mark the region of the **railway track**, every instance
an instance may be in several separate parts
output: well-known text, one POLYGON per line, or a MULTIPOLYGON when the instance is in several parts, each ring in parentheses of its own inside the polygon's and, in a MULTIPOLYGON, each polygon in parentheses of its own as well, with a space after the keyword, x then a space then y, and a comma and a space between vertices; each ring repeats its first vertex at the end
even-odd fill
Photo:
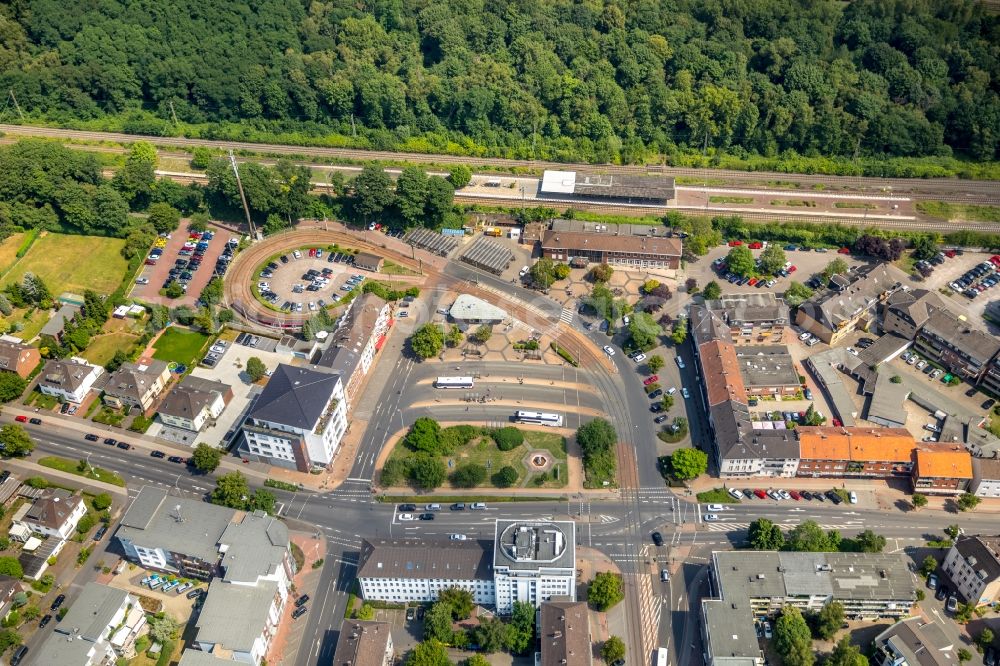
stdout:
POLYGON ((319 147, 175 137, 162 137, 5 124, 0 124, 0 131, 10 135, 46 137, 67 140, 100 141, 127 143, 143 140, 158 146, 187 148, 206 147, 217 149, 306 157, 310 156, 358 161, 381 161, 448 164, 462 164, 477 167, 520 169, 568 169, 626 174, 656 174, 693 179, 720 180, 728 182, 775 181, 794 183, 807 188, 818 186, 831 189, 884 191, 924 198, 943 199, 973 203, 998 203, 1000 184, 995 181, 957 179, 885 178, 782 173, 761 171, 755 172, 646 165, 575 164, 546 161, 475 157, 339 148, 319 147))

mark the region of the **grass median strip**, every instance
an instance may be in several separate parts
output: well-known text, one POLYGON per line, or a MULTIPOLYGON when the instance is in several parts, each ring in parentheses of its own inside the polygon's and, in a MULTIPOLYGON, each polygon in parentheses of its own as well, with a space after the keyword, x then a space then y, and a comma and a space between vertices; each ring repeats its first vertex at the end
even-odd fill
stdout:
POLYGON ((41 458, 38 462, 42 466, 98 481, 123 487, 127 484, 117 473, 87 464, 86 460, 76 461, 53 456, 41 458))

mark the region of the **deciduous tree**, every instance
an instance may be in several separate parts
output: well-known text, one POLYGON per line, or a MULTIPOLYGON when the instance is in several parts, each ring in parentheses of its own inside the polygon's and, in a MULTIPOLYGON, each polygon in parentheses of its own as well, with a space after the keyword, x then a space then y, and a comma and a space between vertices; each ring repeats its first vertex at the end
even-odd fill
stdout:
POLYGON ((763 518, 758 518, 750 523, 748 533, 748 539, 752 548, 756 550, 780 550, 784 544, 784 537, 780 528, 770 520, 763 518))

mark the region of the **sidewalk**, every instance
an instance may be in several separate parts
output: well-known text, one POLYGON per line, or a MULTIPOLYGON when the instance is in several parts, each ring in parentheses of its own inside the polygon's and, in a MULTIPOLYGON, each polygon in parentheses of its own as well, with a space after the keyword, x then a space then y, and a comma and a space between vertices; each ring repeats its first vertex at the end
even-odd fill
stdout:
POLYGON ((302 550, 304 557, 304 565, 293 577, 290 595, 281 620, 277 626, 266 656, 266 663, 277 666, 296 663, 299 649, 309 649, 308 645, 304 644, 302 635, 307 623, 294 621, 290 614, 296 609, 293 602, 295 597, 306 593, 315 598, 322 568, 312 568, 313 563, 322 558, 326 550, 326 541, 317 530, 319 537, 301 532, 290 532, 290 541, 302 550))

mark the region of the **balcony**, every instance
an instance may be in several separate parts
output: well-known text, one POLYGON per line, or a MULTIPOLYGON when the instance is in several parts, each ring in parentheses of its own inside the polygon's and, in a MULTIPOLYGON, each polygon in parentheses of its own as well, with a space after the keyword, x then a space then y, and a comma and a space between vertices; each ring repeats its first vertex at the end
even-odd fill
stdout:
POLYGON ((320 436, 324 433, 330 420, 336 411, 340 401, 333 397, 318 421, 313 433, 320 436))

